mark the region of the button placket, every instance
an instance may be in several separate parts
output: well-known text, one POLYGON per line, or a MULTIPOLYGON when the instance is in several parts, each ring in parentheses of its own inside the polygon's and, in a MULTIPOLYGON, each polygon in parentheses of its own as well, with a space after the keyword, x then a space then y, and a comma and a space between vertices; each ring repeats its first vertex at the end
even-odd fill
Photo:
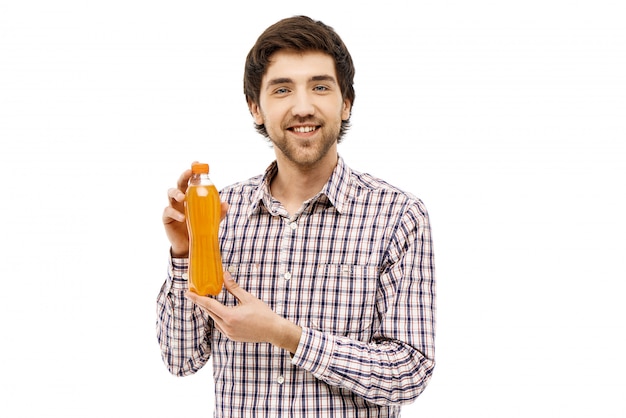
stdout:
MULTIPOLYGON (((275 299, 275 303, 274 307, 277 314, 284 317, 289 317, 288 304, 288 298, 289 284, 293 276, 292 267, 290 263, 292 258, 291 249, 297 233, 298 223, 287 218, 283 218, 284 224, 281 234, 281 240, 279 246, 278 262, 279 262, 276 280, 274 285, 275 299)), ((287 379, 290 373, 289 369, 290 365, 289 356, 286 351, 277 347, 272 347, 272 362, 275 373, 273 376, 274 385, 272 391, 283 391, 283 385, 287 379)))

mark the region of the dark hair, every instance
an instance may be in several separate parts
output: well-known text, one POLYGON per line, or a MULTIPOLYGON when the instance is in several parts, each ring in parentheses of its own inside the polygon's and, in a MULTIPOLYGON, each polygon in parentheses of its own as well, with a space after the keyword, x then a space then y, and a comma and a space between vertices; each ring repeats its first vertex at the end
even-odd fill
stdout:
MULTIPOLYGON (((320 51, 329 55, 334 59, 337 76, 343 99, 349 100, 353 105, 355 97, 353 82, 355 70, 349 51, 334 29, 320 21, 316 21, 306 16, 295 16, 281 20, 267 28, 259 37, 246 58, 244 74, 244 93, 248 102, 259 104, 259 98, 262 80, 267 68, 271 55, 277 51, 284 49, 300 51, 320 51)), ((350 125, 349 119, 342 121, 338 141, 339 143, 350 125)), ((264 125, 255 125, 256 130, 267 138, 268 134, 264 125)))

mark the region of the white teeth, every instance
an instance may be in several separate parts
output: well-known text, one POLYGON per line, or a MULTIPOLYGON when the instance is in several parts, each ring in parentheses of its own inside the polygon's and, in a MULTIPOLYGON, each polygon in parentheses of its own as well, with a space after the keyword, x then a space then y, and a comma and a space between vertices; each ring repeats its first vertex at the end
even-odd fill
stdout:
POLYGON ((307 126, 303 127, 296 127, 295 126, 294 131, 300 133, 304 133, 311 132, 315 130, 315 127, 313 126, 307 126))

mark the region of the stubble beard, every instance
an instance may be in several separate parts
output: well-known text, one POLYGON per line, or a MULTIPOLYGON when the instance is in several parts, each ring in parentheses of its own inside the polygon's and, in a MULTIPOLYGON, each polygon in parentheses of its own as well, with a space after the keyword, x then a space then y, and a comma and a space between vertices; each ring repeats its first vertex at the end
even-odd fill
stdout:
POLYGON ((275 147, 284 155, 287 160, 300 167, 313 167, 322 160, 337 141, 339 136, 340 126, 332 127, 322 124, 320 127, 321 139, 287 139, 288 133, 284 130, 280 132, 280 137, 276 139, 276 135, 270 135, 269 139, 275 147))

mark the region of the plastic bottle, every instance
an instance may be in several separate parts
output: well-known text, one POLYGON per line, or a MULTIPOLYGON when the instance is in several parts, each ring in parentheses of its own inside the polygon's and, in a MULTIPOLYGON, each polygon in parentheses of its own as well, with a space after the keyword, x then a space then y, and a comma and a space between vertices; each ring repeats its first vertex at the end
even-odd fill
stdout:
POLYGON ((193 163, 192 168, 192 175, 189 180, 186 195, 186 203, 185 207, 186 219, 189 235, 189 265, 188 278, 190 291, 203 296, 220 294, 223 284, 223 271, 218 236, 221 208, 219 193, 209 177, 209 165, 204 163, 193 163))

